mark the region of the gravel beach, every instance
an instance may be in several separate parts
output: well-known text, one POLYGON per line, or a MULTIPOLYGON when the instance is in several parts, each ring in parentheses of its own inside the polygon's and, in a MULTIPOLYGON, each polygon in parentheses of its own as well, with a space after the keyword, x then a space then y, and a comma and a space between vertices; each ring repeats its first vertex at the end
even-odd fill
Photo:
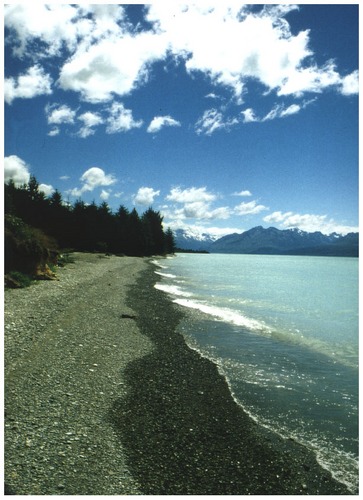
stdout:
POLYGON ((186 312, 153 287, 157 278, 148 259, 125 257, 107 257, 76 253, 75 262, 58 271, 59 281, 43 281, 27 289, 5 291, 5 479, 9 493, 21 495, 82 495, 287 494, 350 494, 318 465, 312 455, 292 441, 279 439, 257 426, 232 399, 227 384, 213 364, 188 347, 176 329, 186 312))

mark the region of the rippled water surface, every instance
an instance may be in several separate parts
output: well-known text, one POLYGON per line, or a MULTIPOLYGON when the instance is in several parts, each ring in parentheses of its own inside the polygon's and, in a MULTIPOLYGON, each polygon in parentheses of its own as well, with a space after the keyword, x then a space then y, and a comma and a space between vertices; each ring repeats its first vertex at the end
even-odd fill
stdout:
POLYGON ((292 437, 315 452, 320 463, 340 481, 348 485, 353 493, 357 491, 358 477, 358 259, 322 257, 201 254, 179 254, 175 257, 156 261, 159 280, 155 286, 170 295, 171 299, 192 311, 180 327, 189 345, 216 363, 226 378, 237 402, 259 423, 286 437, 292 437))

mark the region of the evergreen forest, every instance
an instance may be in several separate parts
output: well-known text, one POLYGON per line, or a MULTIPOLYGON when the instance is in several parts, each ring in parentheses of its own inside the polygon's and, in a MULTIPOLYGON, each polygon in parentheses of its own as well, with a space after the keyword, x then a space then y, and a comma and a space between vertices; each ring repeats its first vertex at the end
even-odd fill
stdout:
POLYGON ((123 204, 114 213, 105 201, 99 205, 95 203, 87 204, 78 199, 74 204, 65 203, 60 192, 56 190, 48 198, 40 189, 36 179, 33 175, 28 183, 19 187, 12 180, 6 184, 4 189, 5 207, 5 272, 19 267, 19 259, 26 254, 36 253, 36 247, 41 254, 40 247, 48 247, 53 253, 65 249, 76 251, 99 252, 131 256, 140 256, 162 255, 173 253, 175 249, 174 235, 171 229, 163 230, 163 217, 150 207, 140 216, 135 208, 130 212, 123 204))

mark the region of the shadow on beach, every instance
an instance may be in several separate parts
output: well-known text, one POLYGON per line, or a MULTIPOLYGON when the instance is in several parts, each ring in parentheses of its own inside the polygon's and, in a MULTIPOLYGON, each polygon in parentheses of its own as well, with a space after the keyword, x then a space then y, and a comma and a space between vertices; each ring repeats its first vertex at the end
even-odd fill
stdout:
POLYGON ((152 268, 142 274, 138 283, 130 288, 128 302, 137 315, 136 321, 141 332, 154 343, 154 352, 129 364, 124 374, 129 389, 127 396, 117 400, 110 413, 110 418, 116 429, 127 456, 130 471, 139 483, 144 494, 192 494, 196 495, 251 494, 350 494, 345 487, 331 478, 330 474, 319 466, 311 453, 291 440, 284 440, 266 432, 251 420, 232 398, 227 384, 215 365, 188 347, 176 329, 184 313, 161 292, 153 288, 156 278, 152 268))

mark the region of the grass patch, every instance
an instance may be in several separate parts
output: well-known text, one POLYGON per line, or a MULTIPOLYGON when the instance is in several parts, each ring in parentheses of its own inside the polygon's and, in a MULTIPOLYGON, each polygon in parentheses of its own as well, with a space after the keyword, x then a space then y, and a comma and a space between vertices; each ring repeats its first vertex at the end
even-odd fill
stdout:
POLYGON ((31 286, 34 282, 34 281, 30 276, 19 271, 12 271, 7 274, 8 278, 9 285, 11 281, 14 287, 15 286, 19 288, 25 288, 31 286))

